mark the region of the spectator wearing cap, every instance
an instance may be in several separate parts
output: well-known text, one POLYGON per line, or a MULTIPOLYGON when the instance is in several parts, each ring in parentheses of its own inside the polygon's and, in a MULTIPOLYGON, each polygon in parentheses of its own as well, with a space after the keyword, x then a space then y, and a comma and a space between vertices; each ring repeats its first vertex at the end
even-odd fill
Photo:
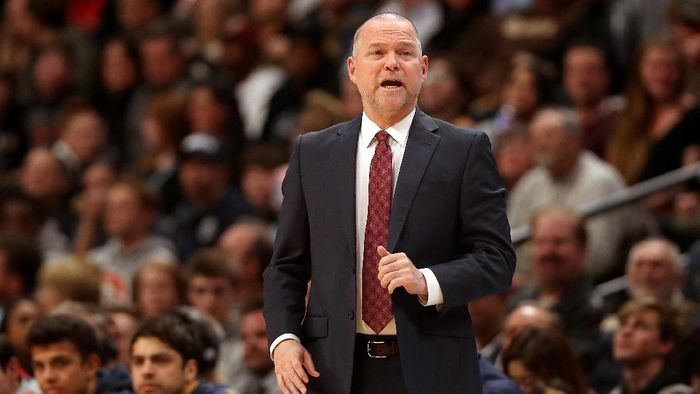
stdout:
POLYGON ((181 148, 183 159, 179 175, 180 186, 184 199, 177 207, 175 212, 167 221, 165 229, 177 246, 179 258, 183 261, 202 247, 213 246, 226 228, 242 216, 252 212, 250 205, 238 190, 230 185, 230 155, 222 140, 212 135, 203 133, 192 133, 182 141, 181 148))
POLYGON ((124 301, 129 300, 131 278, 143 263, 154 260, 169 261, 176 261, 175 248, 167 239, 153 234, 152 229, 155 218, 155 199, 150 190, 137 182, 125 180, 117 183, 110 188, 107 194, 106 207, 104 215, 104 229, 109 238, 106 243, 92 250, 89 254, 90 259, 100 266, 106 273, 103 289, 111 289, 113 300, 124 301))
POLYGON ((700 0, 672 0, 669 9, 669 23, 671 32, 682 53, 687 68, 686 83, 686 92, 697 94, 700 90, 700 0))

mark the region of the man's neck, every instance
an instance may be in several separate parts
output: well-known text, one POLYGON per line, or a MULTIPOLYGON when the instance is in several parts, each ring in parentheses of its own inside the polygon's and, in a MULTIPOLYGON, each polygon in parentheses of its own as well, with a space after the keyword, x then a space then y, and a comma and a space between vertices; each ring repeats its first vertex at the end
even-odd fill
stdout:
POLYGON ((389 128, 402 120, 407 116, 414 110, 415 106, 414 106, 404 110, 398 111, 394 113, 384 113, 380 111, 368 110, 366 108, 364 112, 367 117, 379 127, 384 130, 389 128))
POLYGON ((633 365, 628 365, 623 368, 623 377, 625 385, 633 394, 643 389, 648 386, 650 382, 660 374, 665 364, 664 360, 661 358, 654 358, 646 362, 633 365))
POLYGON ((135 234, 120 238, 119 241, 119 247, 120 251, 124 252, 129 251, 134 249, 138 246, 148 238, 147 232, 142 234, 135 234))

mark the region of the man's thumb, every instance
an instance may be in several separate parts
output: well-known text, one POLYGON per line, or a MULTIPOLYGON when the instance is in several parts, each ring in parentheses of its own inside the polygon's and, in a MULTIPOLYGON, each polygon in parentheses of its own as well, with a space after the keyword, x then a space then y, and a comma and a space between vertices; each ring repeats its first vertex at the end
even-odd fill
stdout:
POLYGON ((309 374, 313 377, 319 377, 320 373, 316 370, 311 356, 309 352, 305 350, 304 355, 304 362, 305 368, 309 374))
POLYGON ((377 248, 377 251, 380 257, 380 258, 386 256, 390 254, 388 250, 383 246, 379 245, 377 248))

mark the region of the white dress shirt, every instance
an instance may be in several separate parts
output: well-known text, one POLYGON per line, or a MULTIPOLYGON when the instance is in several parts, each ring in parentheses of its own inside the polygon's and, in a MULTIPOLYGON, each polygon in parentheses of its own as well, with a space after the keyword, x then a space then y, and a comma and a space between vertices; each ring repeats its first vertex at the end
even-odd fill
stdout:
MULTIPOLYGON (((362 319, 362 271, 365 231, 368 208, 368 189, 370 165, 377 143, 375 137, 376 133, 382 129, 378 126, 363 113, 357 151, 356 170, 356 270, 356 332, 374 335, 374 331, 366 325, 362 319)), ((395 124, 385 130, 390 136, 389 143, 392 153, 392 189, 395 190, 403 158, 411 124, 415 114, 415 108, 411 113, 395 124)), ((439 284, 433 272, 427 268, 422 268, 421 272, 425 277, 428 289, 428 300, 416 299, 425 307, 443 304, 443 295, 439 284)), ((270 346, 270 354, 282 340, 291 339, 300 341, 298 337, 290 333, 280 335, 270 346)), ((395 319, 392 319, 379 334, 384 335, 396 335, 395 319)), ((393 253, 402 251, 389 251, 393 253)))

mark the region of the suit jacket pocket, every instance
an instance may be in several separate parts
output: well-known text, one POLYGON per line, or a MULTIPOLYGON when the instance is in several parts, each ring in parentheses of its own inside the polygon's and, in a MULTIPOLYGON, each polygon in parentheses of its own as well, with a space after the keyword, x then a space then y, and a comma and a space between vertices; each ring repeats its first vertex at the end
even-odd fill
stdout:
POLYGON ((328 333, 328 316, 325 315, 319 316, 308 315, 305 319, 302 326, 303 332, 307 339, 322 338, 327 337, 328 333))

